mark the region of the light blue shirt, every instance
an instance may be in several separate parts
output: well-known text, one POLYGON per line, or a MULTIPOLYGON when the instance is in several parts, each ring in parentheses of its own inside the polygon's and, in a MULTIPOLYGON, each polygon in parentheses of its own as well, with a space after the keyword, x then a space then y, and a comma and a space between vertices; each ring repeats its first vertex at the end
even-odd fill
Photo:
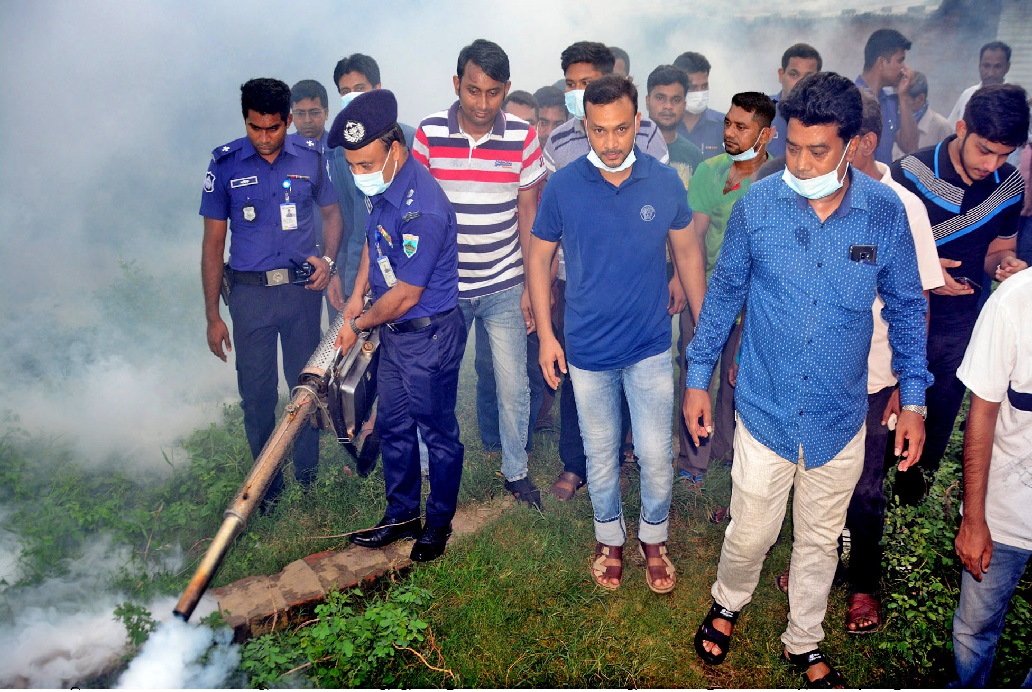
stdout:
POLYGON ((902 203, 889 187, 850 170, 850 184, 837 210, 822 223, 806 199, 792 191, 778 175, 756 182, 749 192, 734 205, 718 260, 708 287, 696 334, 687 350, 687 387, 705 390, 732 324, 745 302, 746 310, 735 401, 740 419, 753 436, 781 457, 796 462, 802 445, 807 468, 821 466, 836 456, 864 425, 867 408, 867 362, 873 326, 872 309, 876 291, 887 303, 882 313, 888 323, 893 368, 899 375, 902 404, 924 405, 925 390, 933 381, 926 364, 926 301, 923 296, 913 240, 902 203), (878 254, 872 263, 851 260, 851 246, 876 246, 878 254))

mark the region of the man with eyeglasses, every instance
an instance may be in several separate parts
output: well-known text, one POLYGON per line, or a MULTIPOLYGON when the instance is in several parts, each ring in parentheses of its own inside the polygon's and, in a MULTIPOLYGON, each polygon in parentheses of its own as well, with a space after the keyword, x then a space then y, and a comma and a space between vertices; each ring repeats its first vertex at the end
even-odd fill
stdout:
POLYGON ((318 144, 317 150, 324 154, 327 134, 325 127, 328 115, 328 98, 327 91, 321 83, 311 79, 298 81, 291 89, 291 109, 294 124, 297 134, 307 139, 315 140, 318 144))

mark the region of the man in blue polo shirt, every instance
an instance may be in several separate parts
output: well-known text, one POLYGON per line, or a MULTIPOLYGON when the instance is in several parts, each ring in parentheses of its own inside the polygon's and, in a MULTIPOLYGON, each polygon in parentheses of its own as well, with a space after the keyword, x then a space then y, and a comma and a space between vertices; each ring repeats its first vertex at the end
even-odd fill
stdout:
POLYGON ((382 521, 372 529, 352 535, 351 542, 364 547, 381 547, 403 537, 418 536, 410 557, 416 561, 432 560, 444 553, 456 508, 463 458, 455 410, 459 369, 465 346, 466 329, 458 304, 458 261, 456 216, 444 192, 427 170, 410 156, 397 120, 397 101, 389 90, 373 90, 351 101, 337 116, 330 132, 330 144, 343 147, 357 186, 366 196, 370 208, 359 270, 334 345, 347 351, 361 334, 380 324, 380 358, 377 375, 378 421, 388 507, 382 521), (421 478, 417 440, 417 428, 429 450, 430 493, 427 500, 425 528, 419 528, 421 478), (371 286, 374 303, 363 313, 364 296, 371 286))
POLYGON ((739 423, 736 427, 730 516, 712 591, 714 602, 695 638, 695 649, 706 664, 717 665, 726 658, 737 613, 750 602, 767 552, 780 532, 789 493, 794 487, 794 539, 789 586, 790 614, 783 640, 785 657, 805 674, 808 687, 845 685, 818 647, 837 560, 837 541, 845 522, 849 501, 864 466, 867 365, 873 326, 872 306, 876 293, 884 299, 895 372, 899 373, 901 409, 896 429, 895 447, 903 468, 919 461, 923 440, 924 389, 931 383, 925 362, 925 302, 905 210, 896 192, 866 176, 851 174, 849 163, 855 153, 862 116, 860 89, 839 74, 824 72, 805 77, 779 106, 788 123, 785 173, 758 181, 733 208, 694 339, 687 349, 688 375, 684 412, 693 441, 713 432, 707 384, 733 322, 745 303, 746 309, 735 397, 739 423))
POLYGON ((875 157, 877 161, 889 165, 893 160, 892 152, 894 142, 905 155, 917 150, 920 135, 915 117, 909 100, 900 98, 899 94, 906 92, 910 85, 912 73, 904 64, 906 52, 911 46, 911 42, 895 29, 879 29, 872 33, 865 44, 863 72, 856 79, 856 85, 869 90, 878 98, 883 117, 883 129, 875 157))
MULTIPOLYGON (((282 349, 284 377, 291 387, 320 340, 321 294, 332 275, 341 232, 341 216, 315 140, 286 135, 291 123, 289 87, 277 79, 253 79, 241 86, 241 104, 247 135, 215 149, 206 174, 200 210, 205 222, 201 264, 209 350, 224 361, 232 347, 227 326, 220 316, 218 303, 224 275, 231 287, 228 300, 237 350, 236 369, 247 440, 256 459, 275 426, 275 408, 278 400, 277 367, 277 339, 282 349), (321 214, 323 231, 321 239, 313 231, 313 216, 321 214), (223 264, 227 234, 231 241, 228 266, 223 264), (308 279, 302 269, 306 261, 314 271, 308 279)), ((316 479, 318 459, 318 431, 307 427, 294 444, 294 466, 296 479, 307 486, 316 479)), ((278 474, 265 497, 268 508, 282 490, 282 474, 278 474)))
POLYGON ((709 107, 710 99, 710 86, 709 82, 711 66, 708 60, 700 53, 689 51, 678 56, 673 64, 684 71, 688 76, 689 85, 685 103, 685 114, 677 131, 702 151, 704 160, 723 153, 723 140, 724 114, 709 107))
POLYGON ((580 427, 587 459, 587 480, 594 513, 596 544, 592 573, 597 584, 612 591, 622 583, 622 549, 627 537, 620 499, 619 466, 622 392, 626 393, 641 467, 641 513, 637 535, 647 563, 646 582, 655 593, 669 593, 675 586, 675 571, 666 551, 672 483, 672 432, 673 382, 670 356, 671 323, 667 309, 669 297, 666 269, 666 249, 668 241, 694 316, 699 312, 705 288, 702 250, 688 229, 692 216, 679 175, 634 145, 641 118, 637 110, 637 89, 629 78, 609 74, 592 81, 585 91, 585 128, 591 146, 589 153, 554 174, 546 186, 533 230, 528 273, 540 344, 539 362, 547 382, 554 387, 560 382, 556 370, 569 374, 576 386, 580 427), (567 266, 565 353, 553 331, 550 319, 550 266, 561 239, 567 266))

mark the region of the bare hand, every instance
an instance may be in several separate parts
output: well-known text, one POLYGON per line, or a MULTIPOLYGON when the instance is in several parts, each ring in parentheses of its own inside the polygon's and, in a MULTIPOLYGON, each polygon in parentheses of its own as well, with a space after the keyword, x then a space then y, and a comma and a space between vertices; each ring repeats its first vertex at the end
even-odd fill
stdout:
POLYGON ((965 569, 970 572, 977 581, 981 581, 983 573, 988 571, 993 551, 991 533, 985 521, 969 520, 966 516, 962 520, 955 542, 955 550, 965 569))
POLYGON ((557 339, 554 336, 550 338, 541 338, 539 346, 539 365, 546 383, 552 390, 557 389, 560 383, 560 377, 555 373, 556 365, 562 374, 567 374, 568 371, 564 352, 557 339))
POLYGON ((1028 264, 1026 262, 1015 257, 1007 257, 998 265, 993 278, 997 281, 1001 282, 1014 275, 1014 274, 1027 268, 1028 264))
POLYGON ((899 413, 895 433, 894 453, 897 458, 902 457, 898 467, 898 471, 904 471, 913 466, 920 460, 925 439, 925 428, 924 421, 920 414, 913 411, 903 410, 899 413), (904 451, 904 441, 908 442, 907 447, 904 451))
POLYGON ((350 326, 350 320, 346 319, 339 329, 334 343, 334 347, 339 349, 346 354, 357 341, 357 336, 350 326))
POLYGON ((881 422, 881 426, 887 426, 891 416, 895 414, 897 421, 901 410, 900 395, 898 387, 893 392, 884 410, 881 422))
POLYGON ((949 296, 954 296, 969 295, 974 293, 974 289, 969 285, 958 282, 945 270, 948 268, 955 268, 961 265, 960 261, 944 258, 940 258, 940 262, 945 283, 944 286, 933 289, 932 292, 938 295, 949 296))
POLYGON ((526 329, 526 333, 529 334, 535 331, 536 327, 530 299, 529 293, 525 287, 521 295, 521 309, 523 313, 526 329))
POLYGON ((364 305, 364 298, 356 292, 349 299, 343 308, 344 318, 346 323, 352 319, 356 319, 362 314, 364 305))
POLYGON ((668 313, 672 316, 683 312, 687 305, 687 297, 681 284, 676 276, 668 282, 669 292, 668 313))
POLYGON ((313 266, 314 271, 310 278, 310 282, 303 287, 308 290, 322 291, 327 287, 330 277, 330 269, 329 264, 321 257, 310 256, 306 260, 313 266))
POLYGON ((693 388, 686 388, 682 408, 688 431, 694 444, 698 447, 700 438, 710 436, 713 431, 712 422, 711 401, 707 391, 693 388))
POLYGON ((728 383, 731 387, 737 387, 737 376, 739 369, 739 364, 736 362, 729 367, 727 375, 728 383))
POLYGON ((232 346, 228 329, 226 324, 220 317, 215 320, 209 321, 207 327, 207 340, 210 351, 224 362, 227 362, 227 352, 232 352, 232 346))
POLYGON ((327 288, 327 297, 330 303, 336 310, 341 311, 344 307, 344 298, 339 275, 330 278, 327 288))
POLYGON ((896 88, 897 93, 901 95, 906 94, 908 89, 912 82, 913 74, 911 70, 904 65, 901 69, 901 75, 900 80, 896 88))

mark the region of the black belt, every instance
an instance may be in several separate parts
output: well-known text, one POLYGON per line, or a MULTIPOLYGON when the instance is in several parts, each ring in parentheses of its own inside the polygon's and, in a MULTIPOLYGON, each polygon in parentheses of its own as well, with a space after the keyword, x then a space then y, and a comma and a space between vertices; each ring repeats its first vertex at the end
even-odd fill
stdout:
POLYGON ((231 268, 227 268, 227 272, 233 283, 238 283, 248 285, 270 286, 287 285, 291 284, 297 277, 295 270, 291 268, 286 268, 263 271, 239 271, 231 268))
POLYGON ((388 322, 384 324, 392 331, 396 333, 403 333, 412 332, 423 328, 447 316, 458 308, 452 308, 452 309, 433 315, 397 322, 388 322))

